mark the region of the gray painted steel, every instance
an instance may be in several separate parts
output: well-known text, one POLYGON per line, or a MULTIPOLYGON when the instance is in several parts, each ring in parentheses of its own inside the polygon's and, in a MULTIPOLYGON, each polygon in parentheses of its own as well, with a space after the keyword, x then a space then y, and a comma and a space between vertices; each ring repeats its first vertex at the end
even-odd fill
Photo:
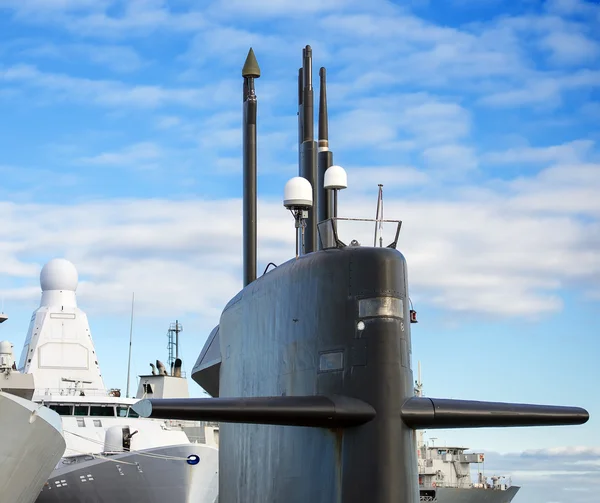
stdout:
MULTIPOLYGON (((329 149, 328 124, 328 119, 326 89, 326 69, 322 66, 319 71, 320 81, 319 110, 319 128, 318 133, 319 137, 318 144, 319 151, 317 155, 317 171, 318 193, 317 222, 321 222, 329 218, 333 217, 332 196, 331 191, 324 189, 324 178, 326 170, 333 165, 333 154, 329 149)), ((323 248, 319 239, 318 249, 323 248)))
POLYGON ((241 73, 244 78, 243 91, 243 211, 243 247, 244 287, 256 279, 257 257, 257 131, 257 99, 254 87, 254 79, 260 77, 260 70, 252 48, 250 49, 241 73))
POLYGON ((213 397, 219 397, 219 378, 221 362, 221 358, 219 332, 219 326, 216 326, 211 332, 192 370, 192 378, 208 393, 213 397))
POLYGON ((308 217, 306 221, 305 240, 305 249, 307 254, 317 249, 317 212, 320 204, 319 199, 317 167, 317 144, 314 140, 314 93, 312 83, 312 49, 308 44, 303 51, 302 90, 301 115, 302 119, 302 135, 299 146, 300 156, 300 175, 309 181, 312 187, 313 199, 313 206, 308 209, 308 217))
POLYGON ((510 503, 514 498, 520 488, 517 486, 512 486, 503 491, 499 490, 482 489, 474 488, 470 489, 460 488, 437 488, 434 499, 422 499, 422 501, 432 501, 436 503, 510 503))
POLYGON ((255 281, 228 304, 220 320, 221 350, 224 358, 221 368, 220 397, 333 394, 348 395, 365 401, 377 409, 377 418, 362 427, 336 430, 295 427, 222 424, 220 428, 220 501, 225 502, 273 501, 325 503, 340 501, 345 503, 380 502, 418 502, 417 465, 411 430, 401 421, 400 412, 404 398, 413 394, 410 360, 411 347, 404 257, 396 249, 344 248, 309 254, 283 264, 255 281), (403 318, 364 318, 365 330, 358 331, 358 298, 391 295, 404 300, 403 318), (342 369, 319 371, 320 356, 339 351, 344 355, 342 369))
POLYGON ((110 461, 94 458, 91 454, 74 457, 71 464, 59 463, 38 497, 35 503, 192 503, 215 503, 218 498, 218 449, 201 444, 185 444, 109 456, 110 461), (186 464, 186 460, 151 457, 146 454, 185 458, 194 454, 200 456, 200 462, 195 465, 187 465, 187 469, 181 465, 186 464))

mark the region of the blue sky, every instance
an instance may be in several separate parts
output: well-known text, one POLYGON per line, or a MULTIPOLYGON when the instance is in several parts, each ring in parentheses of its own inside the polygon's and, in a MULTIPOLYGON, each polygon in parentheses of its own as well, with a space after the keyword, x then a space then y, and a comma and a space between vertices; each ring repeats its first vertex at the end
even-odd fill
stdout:
POLYGON ((0 290, 10 317, 2 333, 20 347, 39 297, 40 266, 57 255, 71 259, 80 271, 79 303, 89 316, 106 385, 125 388, 131 293, 136 293, 133 374, 145 373, 155 358, 166 359, 166 330, 177 317, 183 324, 182 347, 184 366, 189 370, 227 300, 241 288, 241 67, 249 47, 253 46, 263 73, 256 85, 259 102, 259 269, 293 255, 294 227, 281 203, 284 182, 297 173, 296 80, 303 45, 313 46, 315 75, 320 65, 328 68, 330 143, 336 163, 348 169, 350 187, 340 195, 340 214, 365 217, 374 214, 378 182, 384 184, 385 217, 403 219, 400 247, 408 259, 411 293, 420 321, 413 329, 413 365, 422 361, 426 394, 432 396, 581 405, 589 409, 593 418, 583 427, 435 432, 437 438, 498 454, 498 465, 507 473, 526 450, 553 461, 543 470, 528 475, 526 462, 512 478, 525 487, 515 502, 588 502, 593 493, 571 490, 547 470, 575 463, 588 468, 581 480, 599 480, 600 410, 598 399, 600 337, 600 8, 597 3, 569 0, 508 2, 307 0, 301 3, 280 0, 191 2, 87 0, 0 0, 0 210, 3 217, 0 244, 0 290), (551 500, 540 487, 554 487, 551 500))

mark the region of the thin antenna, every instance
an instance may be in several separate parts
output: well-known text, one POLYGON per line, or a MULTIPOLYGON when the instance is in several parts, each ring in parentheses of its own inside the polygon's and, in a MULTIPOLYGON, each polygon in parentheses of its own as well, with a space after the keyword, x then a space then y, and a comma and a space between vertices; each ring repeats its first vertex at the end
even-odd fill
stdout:
MULTIPOLYGON (((378 194, 376 214, 375 230, 374 241, 374 247, 378 246, 377 245, 377 238, 378 230, 382 231, 383 221, 382 223, 383 217, 383 194, 382 192, 383 184, 378 184, 379 189, 378 194)), ((382 247, 382 236, 380 232, 380 247, 382 247)))
POLYGON ((126 397, 129 398, 130 380, 130 368, 131 364, 132 344, 133 319, 134 315, 134 293, 132 293, 131 319, 130 324, 130 328, 129 351, 128 363, 127 378, 127 382, 126 397))

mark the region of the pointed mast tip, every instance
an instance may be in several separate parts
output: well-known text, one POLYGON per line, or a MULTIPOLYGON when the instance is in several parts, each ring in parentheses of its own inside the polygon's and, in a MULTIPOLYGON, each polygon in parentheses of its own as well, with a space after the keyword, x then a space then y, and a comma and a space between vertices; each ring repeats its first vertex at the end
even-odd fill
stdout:
POLYGON ((250 48, 246 59, 242 69, 242 76, 245 78, 260 78, 260 69, 253 50, 254 49, 250 48))

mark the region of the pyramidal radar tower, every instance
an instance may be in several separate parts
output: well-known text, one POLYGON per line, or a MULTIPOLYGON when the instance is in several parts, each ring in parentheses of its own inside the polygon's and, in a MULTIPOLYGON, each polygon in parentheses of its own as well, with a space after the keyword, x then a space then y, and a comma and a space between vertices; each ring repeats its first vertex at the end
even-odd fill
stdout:
POLYGON ((19 371, 35 375, 35 390, 34 399, 53 394, 74 395, 85 394, 87 390, 96 394, 105 394, 105 388, 97 358, 86 314, 77 307, 76 294, 78 283, 78 274, 74 265, 66 259, 56 258, 49 261, 41 270, 40 279, 42 294, 39 308, 33 313, 19 363, 19 371))

